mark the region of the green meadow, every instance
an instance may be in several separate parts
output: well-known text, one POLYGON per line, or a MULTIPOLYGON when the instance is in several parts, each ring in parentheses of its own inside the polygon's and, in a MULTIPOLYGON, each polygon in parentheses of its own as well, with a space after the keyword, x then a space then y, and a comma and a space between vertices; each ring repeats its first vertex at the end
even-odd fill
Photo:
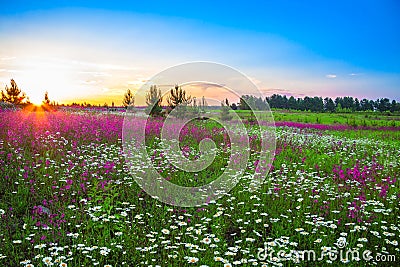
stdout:
MULTIPOLYGON (((293 127, 289 124, 276 127, 276 148, 271 168, 262 185, 254 192, 250 187, 257 164, 259 132, 251 123, 246 127, 253 134, 249 160, 239 183, 230 192, 223 192, 220 199, 195 207, 179 207, 165 204, 153 198, 139 187, 132 172, 126 166, 123 154, 121 135, 123 116, 104 113, 67 113, 59 112, 39 114, 18 112, 2 112, 0 122, 0 160, 1 164, 0 203, 0 262, 7 266, 255 266, 393 266, 399 261, 400 212, 399 208, 400 138, 398 130, 359 129, 346 125, 342 130, 320 129, 318 125, 306 124, 293 127)), ((228 164, 229 153, 225 133, 217 122, 205 121, 189 125, 182 135, 182 152, 186 158, 193 160, 199 157, 198 140, 208 136, 217 144, 214 149, 216 158, 206 170, 197 174, 184 172, 174 167, 165 155, 169 151, 160 147, 158 121, 145 122, 138 119, 137 123, 148 123, 146 148, 152 159, 135 170, 145 173, 150 165, 155 167, 161 177, 173 183, 188 186, 199 186, 216 179, 228 164), (193 129, 199 135, 190 134, 193 129)), ((350 114, 336 114, 278 113, 273 115, 286 121, 294 119, 309 123, 319 117, 323 123, 352 119, 350 114)), ((378 115, 379 121, 372 115, 366 119, 367 123, 392 123, 391 118, 378 115)), ((364 115, 353 115, 356 120, 363 119, 364 115)))

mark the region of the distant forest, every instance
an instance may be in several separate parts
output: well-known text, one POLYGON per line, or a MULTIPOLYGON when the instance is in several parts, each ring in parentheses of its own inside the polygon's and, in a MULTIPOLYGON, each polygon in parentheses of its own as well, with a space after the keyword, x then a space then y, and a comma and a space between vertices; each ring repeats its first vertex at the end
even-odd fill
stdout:
POLYGON ((382 98, 375 100, 361 99, 355 98, 347 96, 343 97, 337 97, 334 99, 327 97, 323 99, 322 97, 312 97, 306 96, 303 98, 296 98, 292 96, 288 97, 285 95, 273 94, 273 95, 264 99, 255 97, 250 95, 243 95, 240 99, 240 103, 231 105, 232 109, 236 109, 247 110, 251 107, 260 110, 264 110, 267 106, 267 102, 271 108, 317 112, 344 112, 367 111, 394 112, 400 112, 400 103, 395 100, 390 101, 388 98, 382 98))

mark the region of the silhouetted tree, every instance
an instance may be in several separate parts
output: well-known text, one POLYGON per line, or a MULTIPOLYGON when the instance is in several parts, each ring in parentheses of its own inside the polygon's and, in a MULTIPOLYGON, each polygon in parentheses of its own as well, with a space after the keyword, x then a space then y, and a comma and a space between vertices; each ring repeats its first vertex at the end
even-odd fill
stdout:
POLYGON ((170 90, 170 94, 167 100, 168 106, 169 106, 171 110, 176 109, 176 113, 175 113, 177 117, 185 117, 186 107, 192 102, 192 98, 190 95, 186 95, 186 91, 181 88, 180 86, 176 85, 175 87, 170 90))
POLYGON ((128 90, 127 88, 127 91, 124 96, 123 102, 123 106, 127 108, 129 106, 133 106, 134 104, 134 96, 129 88, 128 90))
POLYGON ((167 100, 169 107, 172 109, 176 108, 179 105, 188 105, 191 103, 192 99, 190 95, 186 95, 186 91, 181 88, 181 87, 177 85, 176 84, 174 88, 170 90, 170 95, 168 99, 167 100))
POLYGON ((162 112, 162 108, 161 103, 162 105, 162 99, 161 90, 156 88, 158 87, 155 85, 151 85, 150 88, 149 92, 146 95, 146 101, 147 107, 146 111, 147 111, 149 115, 156 117, 156 116, 160 116, 162 112))
POLYGON ((21 104, 26 97, 25 93, 22 92, 18 87, 14 79, 11 79, 11 87, 8 87, 6 84, 5 91, 2 90, 1 93, 1 101, 10 103, 15 104, 21 104))
POLYGON ((48 95, 48 92, 46 91, 44 96, 44 100, 42 101, 43 105, 50 105, 51 102, 48 95))

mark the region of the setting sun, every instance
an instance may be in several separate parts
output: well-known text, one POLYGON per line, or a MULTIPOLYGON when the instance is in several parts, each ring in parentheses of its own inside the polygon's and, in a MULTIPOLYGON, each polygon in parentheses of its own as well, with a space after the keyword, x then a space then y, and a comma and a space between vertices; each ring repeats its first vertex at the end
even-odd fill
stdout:
POLYGON ((43 96, 38 94, 32 94, 30 95, 29 96, 29 101, 33 104, 37 106, 40 106, 42 104, 43 96))
POLYGON ((17 72, 14 74, 14 78, 17 82, 20 88, 29 98, 30 102, 36 105, 41 105, 44 99, 45 92, 49 92, 49 97, 51 101, 61 101, 67 94, 76 93, 75 91, 71 92, 71 88, 77 88, 73 78, 71 76, 65 65, 53 60, 37 58, 31 58, 26 62, 27 68, 23 71, 17 72))

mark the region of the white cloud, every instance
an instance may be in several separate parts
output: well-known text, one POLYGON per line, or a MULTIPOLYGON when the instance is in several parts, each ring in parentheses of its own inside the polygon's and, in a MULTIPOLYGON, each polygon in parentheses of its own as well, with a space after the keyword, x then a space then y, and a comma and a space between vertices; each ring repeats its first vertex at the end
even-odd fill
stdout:
POLYGON ((95 77, 101 77, 108 76, 112 76, 111 74, 104 72, 88 71, 82 71, 78 73, 86 74, 90 74, 94 76, 95 77))
POLYGON ((136 80, 133 80, 127 81, 127 85, 131 85, 140 86, 144 84, 150 80, 144 78, 140 78, 136 80))
POLYGON ((259 85, 263 82, 258 79, 254 77, 248 77, 257 87, 259 85))
POLYGON ((92 80, 88 80, 84 81, 81 81, 81 84, 88 85, 93 85, 101 82, 102 81, 92 80))
POLYGON ((329 78, 332 79, 338 77, 334 74, 329 74, 325 76, 327 77, 325 78, 329 78))
POLYGON ((7 60, 12 60, 17 58, 15 57, 4 57, 0 58, 0 60, 4 61, 7 60))

